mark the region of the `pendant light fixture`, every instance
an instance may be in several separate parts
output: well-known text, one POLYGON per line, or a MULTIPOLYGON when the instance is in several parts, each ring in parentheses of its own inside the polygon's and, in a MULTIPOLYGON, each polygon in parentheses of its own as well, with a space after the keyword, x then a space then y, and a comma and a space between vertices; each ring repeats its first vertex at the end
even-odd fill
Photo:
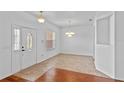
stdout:
POLYGON ((40 15, 38 16, 37 21, 40 23, 44 23, 45 21, 45 20, 42 14, 43 12, 44 11, 40 11, 40 15))
MULTIPOLYGON (((76 33, 69 31, 65 33, 66 36, 71 37, 74 35, 76 35, 74 34, 76 33)), ((68 25, 68 30, 70 30, 71 20, 68 21, 69 27, 68 25)))

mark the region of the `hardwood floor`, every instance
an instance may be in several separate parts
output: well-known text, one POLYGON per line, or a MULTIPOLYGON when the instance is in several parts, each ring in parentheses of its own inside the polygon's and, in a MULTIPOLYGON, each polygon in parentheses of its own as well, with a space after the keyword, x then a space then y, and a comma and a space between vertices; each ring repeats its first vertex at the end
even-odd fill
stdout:
MULTIPOLYGON (((39 78, 37 80, 33 81, 33 82, 121 82, 118 80, 116 80, 108 78, 101 77, 93 75, 79 73, 71 71, 61 69, 53 68, 49 70, 39 78)), ((2 80, 0 80, 0 82, 32 82, 32 81, 30 81, 20 78, 16 76, 12 75, 12 76, 6 78, 2 80)))
POLYGON ((22 78, 12 75, 12 76, 6 78, 0 81, 1 82, 32 82, 27 80, 26 80, 22 78))

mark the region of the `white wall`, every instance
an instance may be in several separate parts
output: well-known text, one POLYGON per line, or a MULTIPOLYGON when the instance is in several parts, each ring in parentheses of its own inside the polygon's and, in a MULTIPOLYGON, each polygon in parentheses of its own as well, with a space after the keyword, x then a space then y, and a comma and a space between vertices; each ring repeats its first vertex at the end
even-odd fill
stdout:
POLYGON ((115 70, 116 68, 115 76, 116 74, 116 79, 124 80, 124 12, 122 11, 120 12, 115 12, 116 15, 115 16, 116 26, 115 24, 116 30, 116 39, 115 37, 116 44, 115 49, 116 47, 116 56, 115 54, 116 58, 116 64, 115 68, 116 66, 115 70))
POLYGON ((37 62, 40 62, 54 56, 58 54, 59 52, 60 54, 60 29, 57 27, 51 24, 47 23, 46 23, 42 25, 40 25, 39 32, 37 35, 38 39, 37 37, 37 62), (56 48, 52 50, 49 50, 49 52, 46 48, 46 41, 45 43, 46 37, 45 38, 46 33, 45 32, 47 31, 54 31, 56 34, 56 48))
POLYGON ((7 74, 8 76, 10 72, 11 74, 11 29, 10 20, 7 19, 10 19, 10 15, 9 17, 7 13, 6 14, 0 13, 0 78, 2 78, 6 76, 7 74))
POLYGON ((41 61, 49 58, 50 57, 55 55, 59 53, 59 28, 58 28, 55 26, 51 24, 50 25, 47 21, 45 24, 39 24, 34 16, 27 14, 29 13, 21 12, 0 12, 0 44, 1 42, 0 47, 0 79, 5 77, 11 74, 12 74, 11 71, 11 25, 14 24, 27 27, 35 28, 37 33, 37 62, 41 62, 41 61), (47 31, 47 30, 51 31, 55 31, 57 36, 56 49, 50 51, 46 51, 45 47, 45 31, 47 31), (43 40, 44 42, 40 42, 43 40))
POLYGON ((92 25, 83 25, 81 26, 76 26, 68 28, 63 28, 61 31, 61 52, 64 53, 70 54, 83 55, 93 56, 94 54, 94 26, 92 25), (74 36, 70 38, 66 36, 65 35, 66 31, 67 32, 70 31, 75 32, 75 35, 74 36))

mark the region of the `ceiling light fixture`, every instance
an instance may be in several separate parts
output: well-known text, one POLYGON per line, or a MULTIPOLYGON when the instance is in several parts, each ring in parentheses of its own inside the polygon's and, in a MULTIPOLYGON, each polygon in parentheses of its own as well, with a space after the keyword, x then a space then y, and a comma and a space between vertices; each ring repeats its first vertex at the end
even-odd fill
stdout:
MULTIPOLYGON (((71 37, 76 34, 73 32, 69 32, 71 31, 65 33, 65 35, 69 36, 67 37, 71 37)), ((69 30, 71 22, 71 20, 67 21, 69 22, 68 30, 69 30)))
POLYGON ((39 23, 44 23, 45 21, 44 17, 42 16, 42 12, 44 11, 40 11, 40 15, 38 17, 38 19, 37 19, 39 23))
POLYGON ((44 23, 45 21, 45 19, 41 16, 38 17, 38 22, 40 23, 44 23))
POLYGON ((65 35, 69 36, 67 37, 71 37, 76 34, 73 32, 66 32, 65 35))

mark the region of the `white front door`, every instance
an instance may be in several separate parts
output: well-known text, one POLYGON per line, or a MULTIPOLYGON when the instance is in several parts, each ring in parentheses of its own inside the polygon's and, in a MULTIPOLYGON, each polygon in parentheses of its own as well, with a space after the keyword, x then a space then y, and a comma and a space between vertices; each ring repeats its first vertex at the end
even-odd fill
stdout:
POLYGON ((34 29, 28 28, 24 28, 20 26, 14 25, 12 27, 12 73, 14 73, 19 72, 19 71, 28 67, 32 65, 36 64, 37 60, 36 62, 36 31, 34 29))
POLYGON ((24 28, 22 28, 22 48, 21 46, 22 50, 22 61, 21 65, 22 69, 24 69, 35 64, 36 64, 36 31, 32 29, 24 28))

